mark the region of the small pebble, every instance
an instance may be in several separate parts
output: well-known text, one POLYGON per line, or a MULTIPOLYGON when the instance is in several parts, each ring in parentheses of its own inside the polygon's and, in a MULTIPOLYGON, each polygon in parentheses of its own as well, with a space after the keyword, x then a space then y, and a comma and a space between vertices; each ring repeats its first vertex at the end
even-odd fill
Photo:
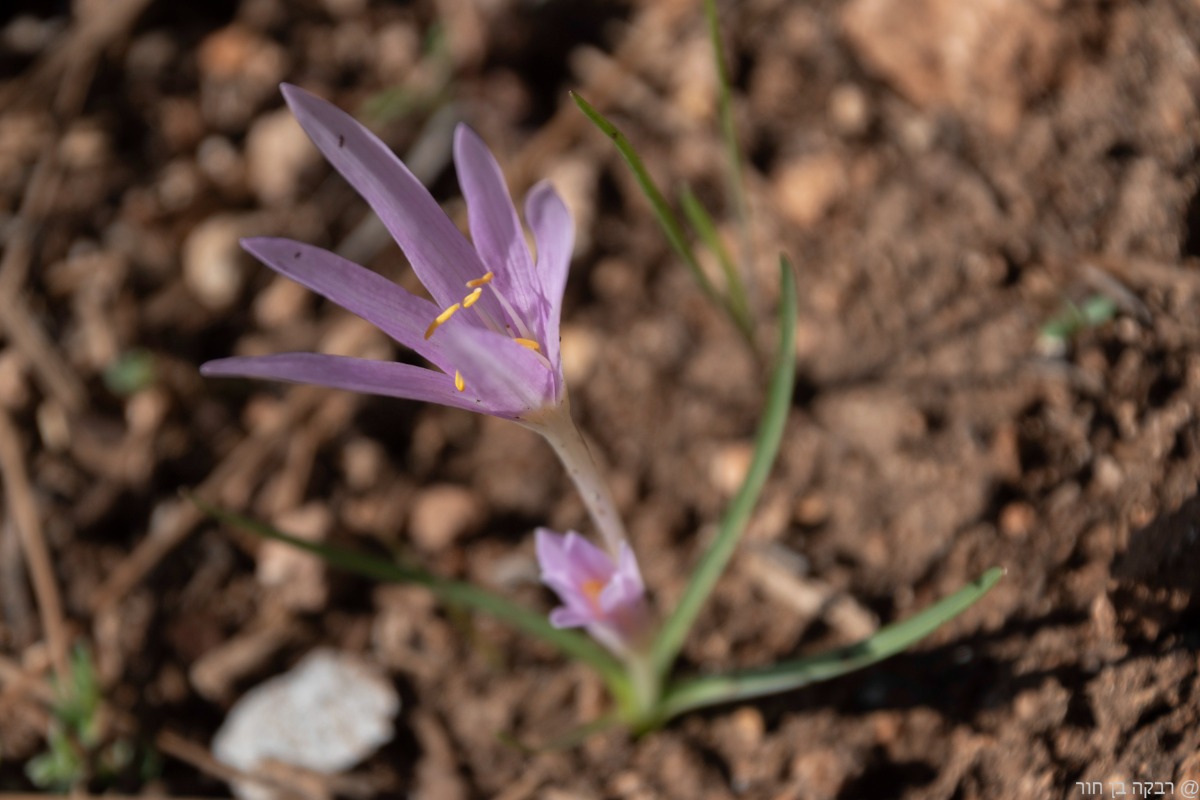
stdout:
POLYGON ((253 314, 258 325, 265 330, 278 330, 303 318, 303 314, 313 295, 307 288, 284 276, 275 276, 265 289, 260 292, 253 302, 253 314))
POLYGON ((590 328, 579 325, 564 325, 561 330, 560 352, 563 372, 568 385, 576 385, 584 382, 591 376, 599 355, 600 345, 600 336, 590 328))
POLYGON ((754 450, 748 442, 736 442, 722 446, 710 463, 709 480, 715 487, 727 496, 733 495, 740 487, 748 471, 754 450))
POLYGON ((62 452, 67 448, 70 442, 70 424, 66 413, 62 407, 52 400, 47 400, 39 404, 36 415, 37 426, 43 444, 48 452, 62 452))
POLYGON ((382 83, 397 83, 406 77, 421 56, 421 39, 413 25, 406 22, 396 22, 384 26, 377 31, 375 44, 376 60, 375 67, 382 83))
POLYGON ((1093 464, 1093 482, 1096 488, 1103 492, 1115 492, 1122 484, 1124 480, 1124 473, 1118 462, 1111 455, 1103 454, 1096 457, 1093 464))
MULTIPOLYGON (((400 700, 392 683, 362 659, 329 649, 313 651, 289 672, 271 679, 250 690, 232 707, 213 740, 212 751, 218 761, 243 771, 256 771, 272 760, 331 775, 355 765, 394 737, 394 718, 400 708, 400 700)), ((244 800, 265 800, 281 796, 273 790, 247 781, 234 781, 234 793, 244 800)))
POLYGON ((182 252, 184 282, 200 302, 211 310, 221 311, 229 308, 239 299, 246 273, 238 240, 245 230, 244 222, 236 216, 220 214, 209 218, 194 228, 184 241, 182 252))
POLYGON ((29 384, 26 361, 14 348, 10 347, 0 351, 0 406, 10 410, 18 410, 27 405, 30 399, 29 384))
MULTIPOLYGON (((283 542, 268 539, 259 550, 256 576, 261 586, 270 587, 283 605, 294 611, 303 612, 317 611, 325 606, 328 594, 324 562, 314 555, 283 542)), ((304 540, 316 542, 323 541, 333 528, 334 520, 327 506, 314 502, 278 515, 274 521, 280 531, 304 540)))
POLYGON ((348 486, 353 490, 360 491, 369 489, 377 484, 387 462, 386 452, 378 442, 365 438, 355 438, 347 443, 342 450, 341 467, 348 486))
POLYGON ((730 720, 732 727, 740 745, 749 748, 755 748, 760 745, 765 733, 765 723, 761 712, 752 706, 743 706, 734 712, 730 720))
POLYGON ((858 136, 865 132, 870 123, 870 110, 866 93, 856 85, 847 83, 836 86, 830 94, 828 107, 830 121, 839 132, 847 136, 858 136))
POLYGON ((474 493, 462 487, 448 484, 430 486, 421 491, 414 500, 409 522, 409 531, 416 545, 427 551, 437 551, 443 549, 482 523, 484 512, 480 500, 474 493))
POLYGON ((204 175, 216 185, 227 190, 239 187, 245 178, 245 170, 243 160, 231 141, 223 136, 213 135, 205 138, 198 145, 196 155, 197 164, 204 175))
POLYGON ((58 150, 63 166, 68 169, 83 169, 100 167, 108 158, 111 147, 107 133, 97 125, 85 121, 76 123, 65 133, 59 143, 58 150))
POLYGON ((175 212, 184 210, 191 205, 201 190, 201 177, 191 159, 177 159, 163 168, 157 183, 157 195, 164 211, 175 212))
POLYGON ((795 502, 794 517, 799 524, 809 527, 816 527, 827 521, 830 513, 828 500, 825 495, 819 492, 812 492, 804 495, 795 502))
POLYGON ((263 205, 273 205, 291 201, 297 196, 300 178, 305 169, 319 161, 319 153, 288 109, 284 108, 261 116, 254 121, 247 136, 245 152, 246 173, 250 187, 263 205))
POLYGON ((149 434, 157 431, 162 424, 170 408, 170 402, 166 392, 156 387, 151 387, 137 392, 128 398, 125 409, 125 418, 131 432, 135 434, 149 434))
POLYGON ((1036 511, 1027 503, 1018 501, 1007 504, 1002 510, 1000 514, 999 526, 1002 533, 1011 538, 1023 538, 1029 534, 1036 522, 1036 511))
POLYGON ((847 169, 841 158, 831 152, 803 157, 785 164, 778 172, 774 184, 774 196, 781 211, 798 226, 807 228, 818 222, 846 191, 848 183, 847 169))

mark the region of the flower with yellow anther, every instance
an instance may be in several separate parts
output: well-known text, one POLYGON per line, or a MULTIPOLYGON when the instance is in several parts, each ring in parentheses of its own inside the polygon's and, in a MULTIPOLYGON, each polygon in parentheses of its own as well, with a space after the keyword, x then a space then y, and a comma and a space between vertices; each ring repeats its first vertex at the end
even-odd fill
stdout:
POLYGON ((436 403, 513 420, 541 434, 553 448, 577 486, 603 541, 607 555, 574 533, 561 541, 548 531, 539 532, 537 547, 544 578, 565 604, 550 617, 553 626, 581 626, 622 657, 646 625, 641 580, 612 497, 570 413, 559 353, 559 317, 574 238, 573 220, 560 197, 547 182, 536 185, 525 200, 525 217, 533 234, 538 258, 533 258, 498 164, 475 134, 461 124, 455 132, 454 157, 467 204, 471 241, 467 240, 421 184, 380 140, 335 106, 287 84, 282 91, 298 121, 324 155, 369 203, 401 247, 433 301, 415 296, 379 274, 322 249, 282 238, 243 239, 243 247, 266 265, 363 318, 428 361, 430 367, 325 354, 295 353, 221 359, 203 364, 202 374, 283 380, 436 403))
POLYGON ((293 381, 447 405, 519 422, 543 434, 578 485, 614 559, 625 536, 610 497, 570 416, 558 347, 558 321, 575 232, 570 213, 551 185, 543 181, 530 191, 523 209, 539 255, 534 261, 498 164, 476 134, 463 125, 455 130, 455 163, 467 205, 471 242, 466 238, 403 163, 379 139, 339 109, 293 86, 283 85, 283 96, 311 140, 379 215, 434 300, 410 294, 382 276, 323 249, 284 239, 245 239, 241 244, 263 263, 363 318, 429 361, 433 368, 312 353, 289 353, 209 361, 199 370, 206 374, 293 381))
POLYGON ((299 122, 321 151, 371 205, 404 251, 433 300, 420 299, 373 272, 323 250, 283 239, 245 239, 243 246, 264 263, 361 316, 425 358, 434 368, 315 354, 290 354, 217 360, 202 367, 207 375, 237 375, 304 382, 440 403, 538 426, 542 416, 564 405, 566 397, 558 351, 560 307, 573 243, 573 223, 564 203, 548 182, 535 186, 527 198, 524 212, 538 250, 535 262, 497 164, 479 138, 463 125, 455 132, 454 155, 467 205, 472 242, 466 239, 420 183, 380 140, 335 106, 287 84, 283 93, 299 122))
POLYGON ((538 183, 527 196, 524 210, 538 253, 534 261, 498 164, 473 132, 461 124, 455 132, 454 157, 467 204, 471 241, 467 240, 416 178, 377 137, 336 107, 295 87, 284 85, 283 94, 300 124, 329 161, 368 202, 401 247, 433 301, 417 297, 374 272, 324 250, 289 240, 265 238, 244 239, 243 246, 263 263, 365 319, 428 361, 433 368, 323 354, 297 353, 222 359, 202 365, 204 375, 239 376, 300 382, 436 403, 513 420, 538 431, 551 443, 579 487, 613 557, 625 535, 581 436, 571 421, 559 354, 559 319, 574 237, 573 221, 563 201, 547 182, 538 183))

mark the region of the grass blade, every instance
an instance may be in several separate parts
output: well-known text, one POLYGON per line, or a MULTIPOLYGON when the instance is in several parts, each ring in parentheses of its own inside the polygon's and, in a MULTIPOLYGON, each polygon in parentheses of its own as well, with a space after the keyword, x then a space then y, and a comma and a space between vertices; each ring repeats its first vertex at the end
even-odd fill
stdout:
POLYGON ((684 186, 680 198, 684 213, 702 241, 717 259, 726 278, 728 297, 727 309, 742 329, 749 330, 753 328, 747 299, 743 285, 732 258, 720 237, 715 224, 712 218, 689 187, 684 186))
POLYGON ((947 621, 960 614, 986 594, 1004 574, 1003 568, 995 567, 959 591, 910 618, 887 627, 861 642, 813 656, 764 668, 684 680, 669 688, 662 701, 660 723, 693 709, 782 692, 837 677, 863 668, 901 652, 931 633, 947 621))
POLYGON ((693 252, 678 218, 646 169, 642 161, 625 135, 580 95, 572 91, 571 97, 583 112, 614 144, 631 169, 640 187, 650 202, 665 234, 672 247, 688 266, 703 291, 713 302, 720 303, 720 299, 712 284, 702 270, 693 252))
MULTIPOLYGON (((734 202, 740 229, 743 267, 748 268, 753 261, 748 207, 742 175, 742 158, 737 136, 731 101, 731 81, 726 57, 721 37, 716 5, 716 0, 705 0, 705 12, 708 24, 718 84, 718 112, 727 155, 728 190, 734 202)), ((745 296, 745 291, 738 274, 736 281, 740 292, 745 296)))
POLYGON ((767 396, 767 402, 757 435, 754 453, 747 475, 722 519, 716 538, 702 557, 677 607, 664 624, 655 642, 652 657, 653 667, 661 677, 667 674, 696 618, 732 555, 756 504, 778 452, 792 397, 795 371, 794 340, 797 311, 796 287, 792 268, 786 257, 781 257, 781 303, 779 343, 767 396))
POLYGON ((622 665, 597 643, 576 631, 554 628, 544 615, 527 609, 501 596, 464 582, 444 579, 418 567, 396 564, 345 548, 309 541, 292 536, 254 519, 216 507, 192 495, 191 500, 206 513, 222 522, 242 529, 264 538, 280 541, 318 556, 330 566, 384 582, 414 584, 426 587, 441 601, 449 605, 481 611, 554 646, 565 654, 590 665, 604 678, 618 700, 624 702, 628 695, 628 681, 622 665))

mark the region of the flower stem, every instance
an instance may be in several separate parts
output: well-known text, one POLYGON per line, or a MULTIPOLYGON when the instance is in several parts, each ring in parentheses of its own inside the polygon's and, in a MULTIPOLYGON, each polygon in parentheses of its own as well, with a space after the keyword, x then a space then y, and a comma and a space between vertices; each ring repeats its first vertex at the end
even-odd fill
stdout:
POLYGON ((577 488, 594 523, 598 530, 606 548, 614 559, 618 557, 620 544, 628 539, 611 493, 581 433, 571 418, 569 404, 563 403, 556 412, 539 421, 535 429, 542 434, 557 454, 577 488))
POLYGON ((627 721, 637 730, 644 730, 654 727, 659 714, 662 689, 661 680, 649 655, 645 653, 626 656, 624 660, 631 687, 631 699, 635 707, 626 710, 630 717, 627 721))

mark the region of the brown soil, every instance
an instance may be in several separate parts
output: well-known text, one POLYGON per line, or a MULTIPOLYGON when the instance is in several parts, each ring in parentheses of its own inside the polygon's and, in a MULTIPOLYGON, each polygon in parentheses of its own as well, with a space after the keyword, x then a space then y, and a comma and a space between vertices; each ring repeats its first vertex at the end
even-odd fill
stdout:
POLYGON ((441 574, 466 577, 542 609, 552 601, 537 585, 529 531, 538 524, 589 529, 583 509, 545 444, 517 426, 449 410, 318 390, 200 379, 195 366, 221 354, 313 349, 402 358, 381 334, 262 269, 236 250, 237 235, 284 235, 344 251, 415 289, 400 253, 372 228, 365 207, 288 126, 276 84, 289 79, 361 115, 413 163, 458 220, 464 217, 446 150, 455 113, 493 146, 517 194, 542 177, 553 179, 576 212, 581 238, 567 292, 563 348, 576 415, 609 473, 659 607, 670 607, 744 468, 762 398, 762 372, 732 327, 706 303, 667 246, 622 162, 566 98, 572 87, 614 116, 664 185, 691 184, 736 234, 725 185, 702 4, 680 0, 373 3, 355 0, 94 3, 16 2, 0 25, 0 446, 6 491, 0 549, 0 788, 29 789, 21 763, 44 748, 46 685, 58 642, 90 647, 103 683, 111 731, 148 741, 166 757, 156 778, 126 773, 110 785, 125 792, 226 796, 204 752, 233 700, 321 644, 363 654, 392 675, 405 700, 394 743, 319 793, 428 798, 1007 798, 1083 796, 1078 780, 1135 793, 1134 781, 1200 781, 1200 674, 1197 669, 1200 345, 1200 7, 1185 0, 1030 2, 937 0, 751 1, 723 5, 750 190, 760 343, 771 344, 777 252, 791 255, 801 282, 797 390, 782 452, 746 541, 689 641, 681 667, 705 670, 760 664, 846 642, 918 610, 996 564, 1009 574, 985 600, 907 654, 848 678, 754 703, 689 715, 637 741, 613 731, 566 752, 524 755, 495 736, 550 737, 604 710, 596 677, 490 621, 445 612, 423 590, 382 586, 326 571, 207 521, 178 492, 187 488, 301 534, 372 549, 398 548, 441 574), (1066 306, 1108 296, 1116 314, 1055 344, 1038 335, 1066 306), (113 364, 151 363, 153 379, 129 394, 113 364), (34 599, 39 574, 62 592, 61 614, 34 599), (20 538, 44 542, 51 569, 19 545, 20 538))

